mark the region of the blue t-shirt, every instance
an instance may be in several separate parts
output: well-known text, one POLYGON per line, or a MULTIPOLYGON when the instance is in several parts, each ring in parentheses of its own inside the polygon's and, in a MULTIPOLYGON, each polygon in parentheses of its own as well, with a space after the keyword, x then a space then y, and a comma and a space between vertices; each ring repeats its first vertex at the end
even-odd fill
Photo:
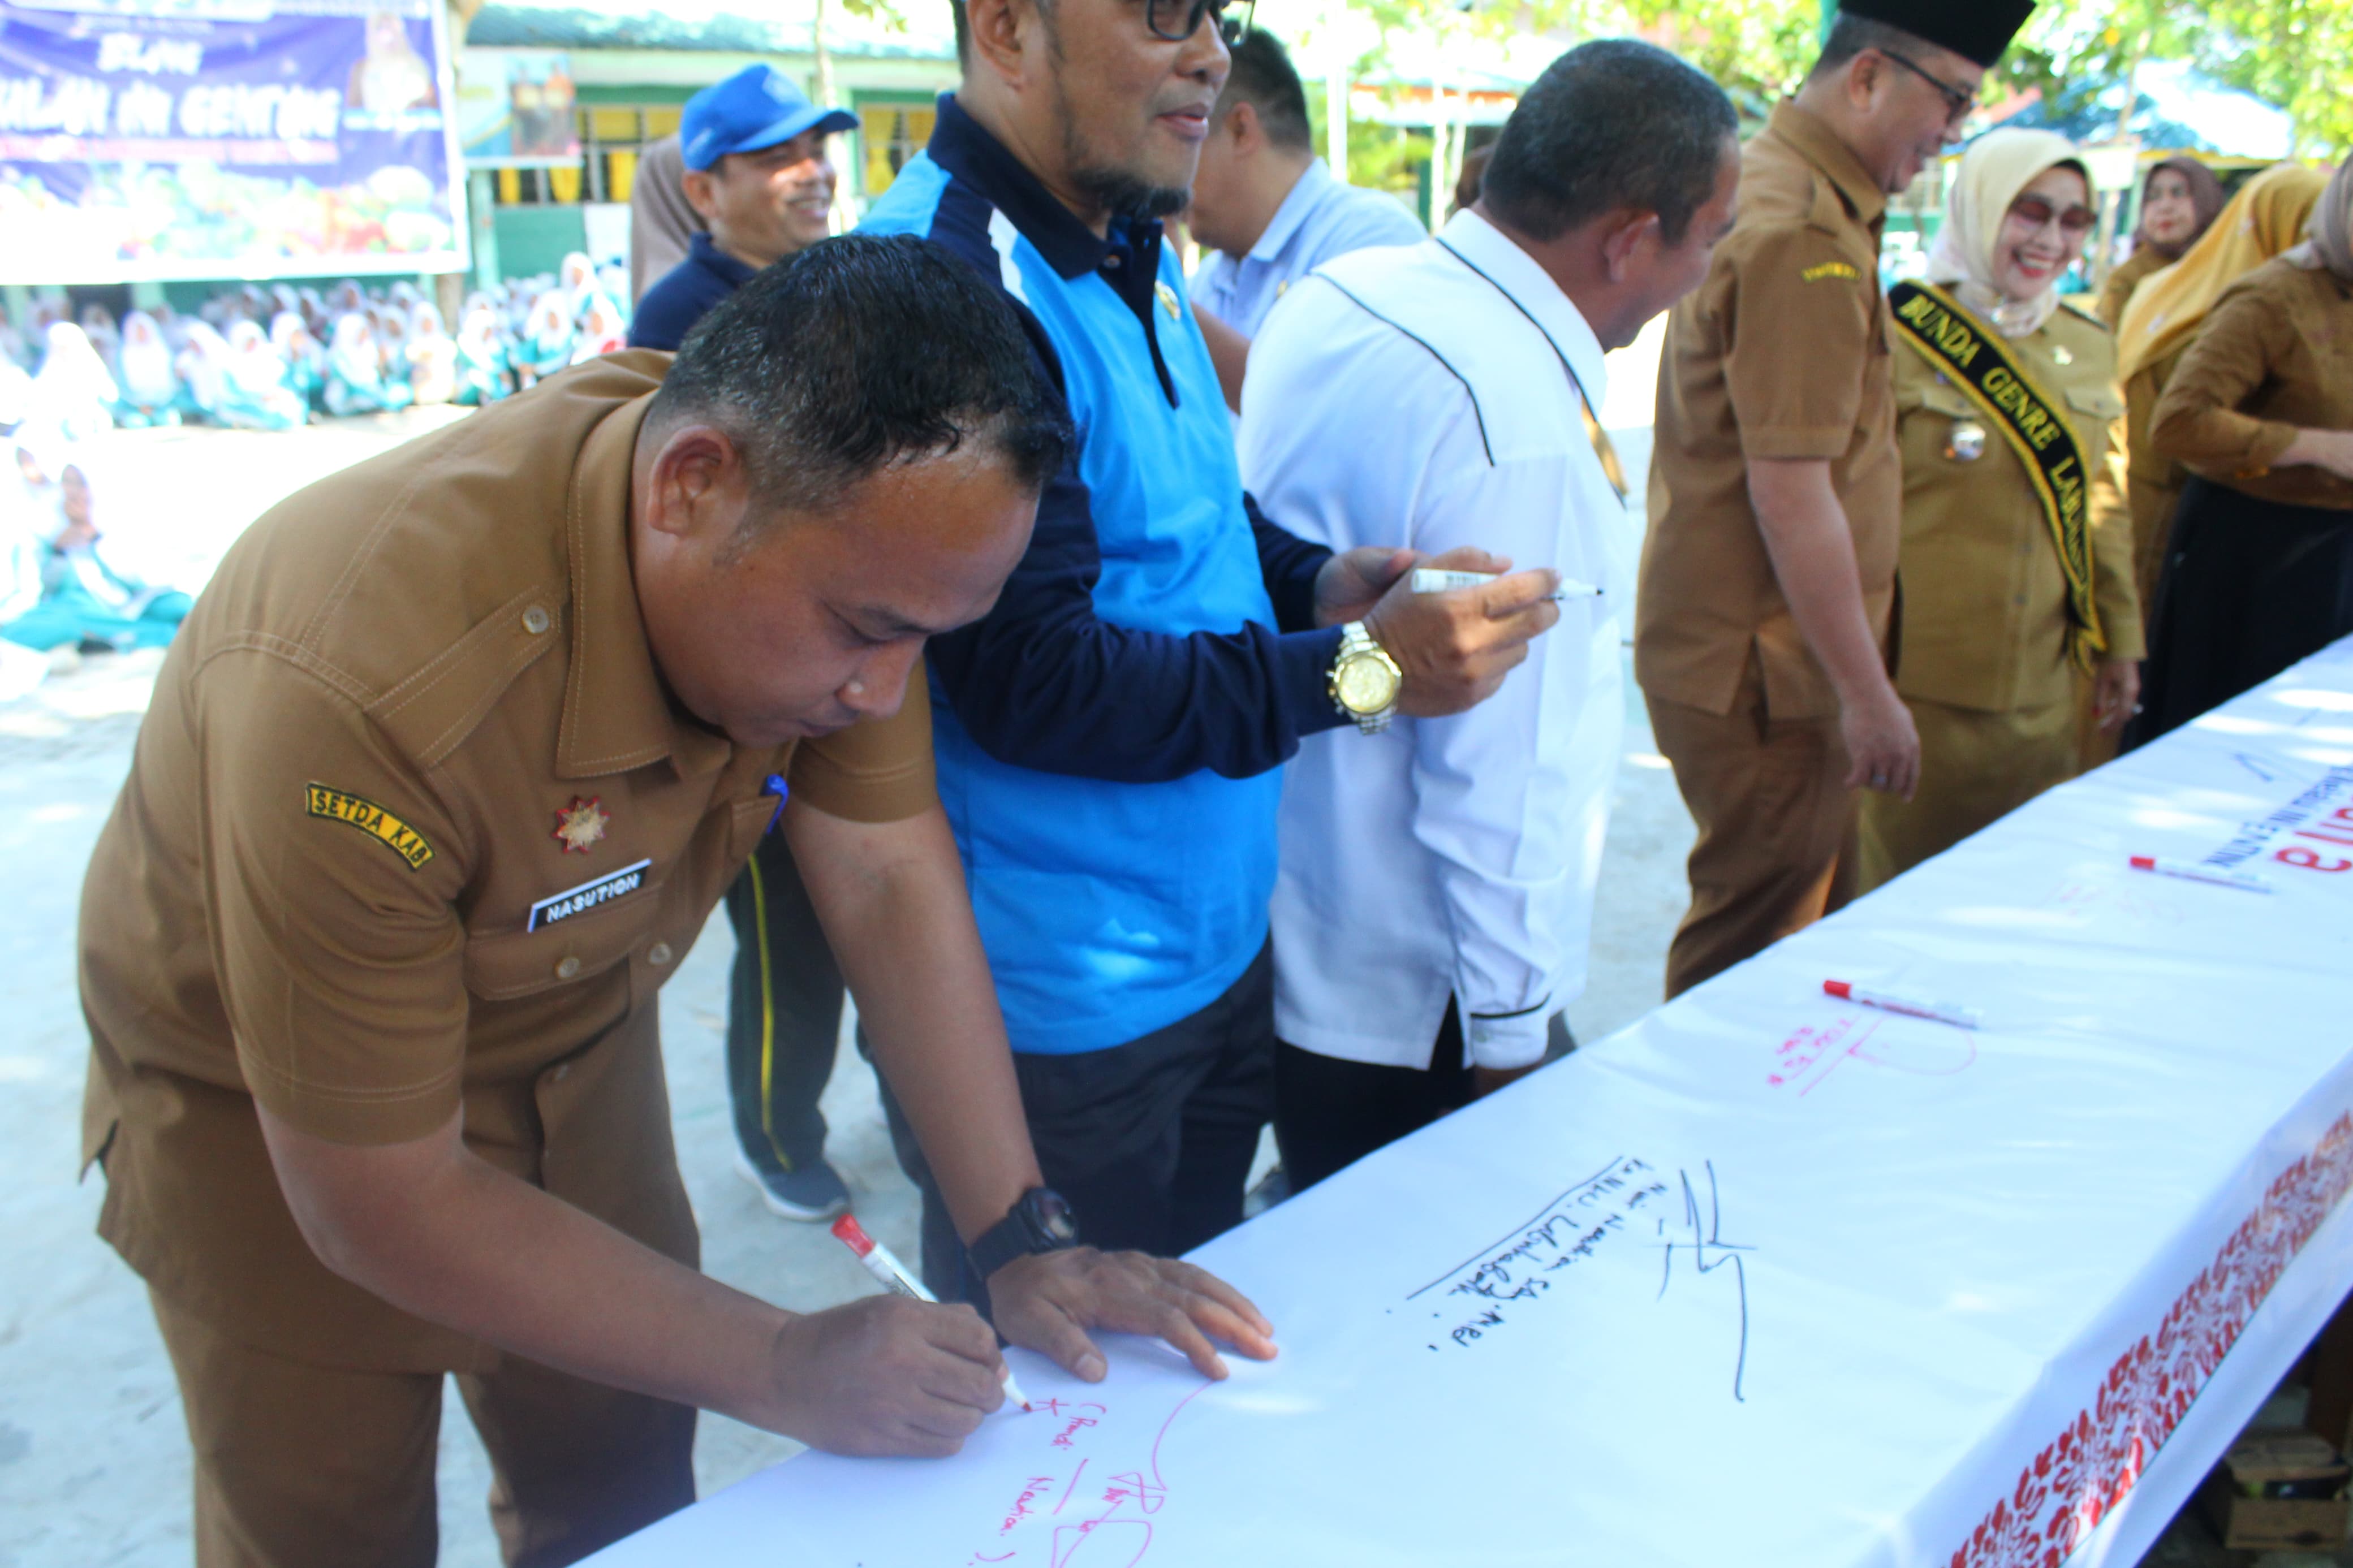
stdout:
POLYGON ((1266 941, 1281 765, 1305 734, 1340 722, 1325 687, 1339 633, 1313 628, 1313 580, 1328 553, 1263 521, 1241 493, 1229 422, 1214 371, 1156 220, 1115 222, 1107 239, 1092 234, 947 95, 927 152, 904 167, 861 226, 869 231, 924 235, 954 249, 1005 290, 1068 401, 1080 440, 1074 458, 1042 496, 1033 543, 987 618, 930 644, 940 795, 957 839, 1014 1049, 1037 1054, 1082 1053, 1126 1043, 1202 1010, 1239 978, 1266 941))

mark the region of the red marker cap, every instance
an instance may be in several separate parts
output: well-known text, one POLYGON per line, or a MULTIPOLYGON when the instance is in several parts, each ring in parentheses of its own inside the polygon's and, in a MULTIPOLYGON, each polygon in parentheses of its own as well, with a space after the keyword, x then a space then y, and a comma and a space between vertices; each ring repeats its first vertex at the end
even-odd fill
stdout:
POLYGON ((1839 980, 1824 980, 1822 988, 1825 994, 1843 999, 1852 999, 1852 987, 1850 983, 1839 980))
POLYGON ((2157 861, 2154 856, 2137 856, 2130 857, 2130 864, 2134 868, 2148 871, 2156 870, 2157 861))
POLYGON ((834 1221, 830 1228, 834 1235, 850 1247, 856 1255, 862 1258, 873 1251, 876 1244, 865 1231, 852 1214, 845 1213, 834 1221))

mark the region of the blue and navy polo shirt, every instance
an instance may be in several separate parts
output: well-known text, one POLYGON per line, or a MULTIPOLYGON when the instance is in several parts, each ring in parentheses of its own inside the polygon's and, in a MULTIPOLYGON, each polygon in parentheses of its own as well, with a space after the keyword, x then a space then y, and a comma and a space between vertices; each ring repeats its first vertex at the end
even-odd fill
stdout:
POLYGON ((1158 221, 1123 219, 1099 238, 946 94, 928 149, 902 169, 861 227, 924 236, 949 247, 1004 290, 1067 401, 1079 440, 1072 459, 1044 492, 1031 545, 987 618, 930 644, 939 791, 960 848, 1014 1049, 1069 1055, 1125 1044, 1202 1010, 1240 977, 1266 941, 1281 767, 1303 735, 1340 722, 1325 685, 1340 633, 1313 626, 1313 580, 1329 552, 1269 524, 1244 498, 1220 387, 1158 221))
POLYGON ((686 335, 705 313, 755 276, 758 269, 717 247, 707 231, 693 234, 687 257, 651 286, 637 304, 628 337, 628 347, 677 351, 686 335))

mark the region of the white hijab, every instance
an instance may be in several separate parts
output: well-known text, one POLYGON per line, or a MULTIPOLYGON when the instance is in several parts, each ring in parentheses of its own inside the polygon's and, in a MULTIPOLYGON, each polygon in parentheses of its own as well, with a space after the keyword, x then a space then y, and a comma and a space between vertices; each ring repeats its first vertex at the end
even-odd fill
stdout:
POLYGON ((1948 200, 1946 219, 1927 259, 1929 279, 1950 288, 1966 307, 2007 337, 2027 336, 2039 330, 2059 304, 2058 278, 2029 301, 2012 301, 1997 287, 1995 252, 2009 208, 2025 188, 2051 168, 2065 163, 2081 166, 2081 153, 2068 138, 2044 130, 2002 129, 1981 135, 1963 154, 1948 200))

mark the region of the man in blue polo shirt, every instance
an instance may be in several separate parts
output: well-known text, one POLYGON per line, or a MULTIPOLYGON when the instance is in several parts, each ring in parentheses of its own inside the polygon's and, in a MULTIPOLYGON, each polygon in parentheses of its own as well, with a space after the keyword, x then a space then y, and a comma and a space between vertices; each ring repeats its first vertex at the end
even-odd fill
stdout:
MULTIPOLYGON (((1271 1103, 1272 1027, 1267 937, 1280 767, 1305 734, 1351 721, 1375 730, 1392 713, 1456 712, 1486 696, 1555 617, 1553 573, 1534 570, 1453 594, 1413 595, 1398 579, 1415 554, 1369 547, 1336 556, 1265 522, 1243 497, 1220 388, 1158 220, 1181 207, 1229 62, 1211 0, 964 0, 956 11, 962 85, 943 99, 929 150, 902 171, 864 226, 938 239, 1004 288, 1069 402, 1081 447, 1042 499, 1032 545, 988 617, 930 645, 939 788, 965 860, 1046 1183, 1003 1224, 962 1247, 909 1142, 901 1151, 925 1193, 924 1268, 935 1289, 965 1296, 1009 1252, 1066 1244, 1064 1193, 1085 1241, 1179 1254, 1240 1220, 1246 1175, 1271 1103)), ((1471 551, 1449 564, 1494 564, 1471 551)))
POLYGON ((675 351, 701 317, 759 270, 826 237, 837 174, 826 153, 828 135, 856 128, 856 119, 845 110, 814 106, 788 76, 770 66, 754 64, 695 94, 682 110, 680 133, 683 194, 709 229, 691 237, 687 258, 649 288, 637 305, 628 339, 630 346, 675 351))

